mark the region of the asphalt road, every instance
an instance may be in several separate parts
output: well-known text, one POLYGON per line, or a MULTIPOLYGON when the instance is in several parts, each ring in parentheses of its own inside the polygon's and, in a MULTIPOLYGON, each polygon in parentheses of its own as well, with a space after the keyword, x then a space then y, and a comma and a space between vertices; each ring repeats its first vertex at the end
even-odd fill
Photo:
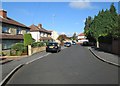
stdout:
POLYGON ((7 84, 118 84, 118 67, 111 65, 101 61, 92 55, 86 47, 83 47, 79 45, 76 45, 65 49, 58 53, 54 53, 47 56, 27 65, 26 65, 16 72, 13 76, 8 82, 7 84))

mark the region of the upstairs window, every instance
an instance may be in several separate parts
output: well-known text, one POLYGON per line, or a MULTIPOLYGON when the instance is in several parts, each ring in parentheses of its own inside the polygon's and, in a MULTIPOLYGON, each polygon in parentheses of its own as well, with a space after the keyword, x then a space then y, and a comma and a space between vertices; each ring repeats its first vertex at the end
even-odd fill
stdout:
POLYGON ((2 27, 2 33, 9 33, 9 31, 8 27, 2 27))
POLYGON ((29 31, 29 29, 26 29, 26 33, 30 32, 29 31))
POLYGON ((18 28, 17 30, 17 34, 21 34, 21 28, 18 28))

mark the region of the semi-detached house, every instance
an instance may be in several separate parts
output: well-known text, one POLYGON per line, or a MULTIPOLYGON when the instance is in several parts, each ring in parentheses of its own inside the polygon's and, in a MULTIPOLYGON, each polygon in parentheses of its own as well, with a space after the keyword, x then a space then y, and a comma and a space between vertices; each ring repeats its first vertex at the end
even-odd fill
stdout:
POLYGON ((29 33, 30 29, 30 28, 25 25, 14 20, 8 17, 7 16, 7 11, 3 10, 0 10, 0 32, 1 30, 0 36, 0 40, 3 42, 0 42, 0 46, 2 46, 2 50, 9 50, 13 44, 20 42, 23 42, 23 36, 25 33, 29 33))
POLYGON ((42 25, 43 24, 38 24, 38 26, 37 26, 33 24, 33 25, 30 26, 29 29, 30 27, 30 32, 32 36, 32 38, 34 38, 36 42, 38 42, 43 41, 41 42, 49 41, 53 41, 53 39, 51 37, 51 31, 49 31, 43 28, 42 25))

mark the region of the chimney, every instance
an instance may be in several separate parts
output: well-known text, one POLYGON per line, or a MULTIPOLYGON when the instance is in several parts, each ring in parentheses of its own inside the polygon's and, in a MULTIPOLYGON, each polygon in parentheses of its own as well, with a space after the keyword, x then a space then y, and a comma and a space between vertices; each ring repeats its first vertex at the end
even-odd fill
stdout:
POLYGON ((38 28, 41 28, 42 30, 42 24, 38 24, 38 28))
POLYGON ((3 10, 0 10, 0 16, 4 17, 2 18, 7 18, 7 11, 3 10))

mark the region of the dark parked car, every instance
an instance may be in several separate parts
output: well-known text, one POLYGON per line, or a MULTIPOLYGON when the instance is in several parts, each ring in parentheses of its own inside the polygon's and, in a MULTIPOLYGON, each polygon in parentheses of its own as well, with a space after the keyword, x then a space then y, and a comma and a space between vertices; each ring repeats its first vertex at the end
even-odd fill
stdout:
POLYGON ((82 45, 85 46, 94 46, 96 44, 92 42, 85 41, 85 43, 84 41, 82 45))
POLYGON ((48 43, 48 45, 46 47, 46 52, 57 52, 61 51, 61 46, 56 42, 52 42, 48 43))
POLYGON ((65 42, 64 45, 66 47, 70 47, 71 45, 71 43, 69 42, 65 42))
POLYGON ((85 41, 84 41, 82 45, 85 46, 89 46, 89 42, 85 41))

